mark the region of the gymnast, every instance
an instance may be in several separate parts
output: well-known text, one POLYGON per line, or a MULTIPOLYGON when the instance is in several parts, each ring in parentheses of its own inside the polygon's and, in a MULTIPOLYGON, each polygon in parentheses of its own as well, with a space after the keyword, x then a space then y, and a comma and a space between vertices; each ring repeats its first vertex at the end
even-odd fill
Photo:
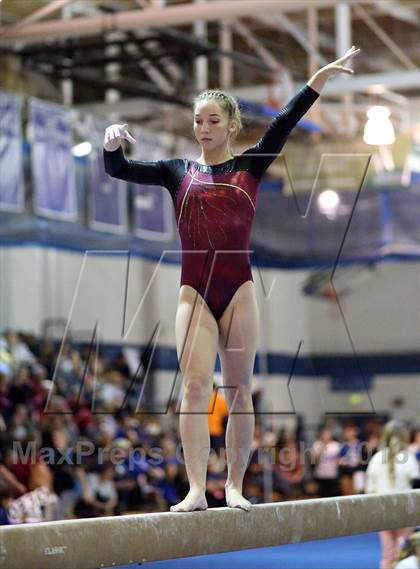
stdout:
POLYGON ((291 131, 316 100, 327 79, 339 73, 353 74, 353 70, 343 64, 361 51, 353 46, 344 56, 318 70, 299 92, 279 112, 257 144, 240 155, 234 155, 230 146, 241 130, 240 112, 235 98, 220 90, 205 90, 194 99, 194 135, 202 150, 197 160, 179 159, 148 161, 126 160, 121 147, 121 139, 136 142, 127 129, 128 124, 113 124, 106 128, 104 140, 104 160, 106 172, 113 177, 140 184, 160 185, 168 189, 172 198, 182 247, 181 279, 175 323, 176 349, 183 380, 183 395, 180 412, 180 433, 190 490, 185 499, 170 508, 174 513, 207 509, 206 493, 206 477, 210 448, 208 420, 208 407, 212 392, 214 366, 218 351, 221 361, 224 391, 229 407, 229 417, 226 432, 227 477, 225 488, 227 506, 249 511, 252 504, 242 495, 243 479, 250 454, 255 422, 251 391, 251 385, 259 325, 259 317, 249 255, 249 238, 254 215, 259 184, 264 173, 283 147, 291 131))

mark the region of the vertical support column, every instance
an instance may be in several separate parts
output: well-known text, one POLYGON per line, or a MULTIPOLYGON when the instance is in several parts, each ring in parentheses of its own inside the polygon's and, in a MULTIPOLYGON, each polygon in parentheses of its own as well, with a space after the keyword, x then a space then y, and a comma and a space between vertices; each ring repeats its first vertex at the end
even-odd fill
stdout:
MULTIPOLYGON (((342 57, 351 46, 351 38, 352 34, 351 29, 351 14, 349 4, 345 2, 340 2, 335 9, 335 26, 336 48, 336 58, 342 57)), ((342 133, 347 133, 348 137, 352 135, 354 130, 354 123, 351 112, 353 97, 352 93, 348 92, 342 95, 343 112, 342 129, 342 133)), ((349 81, 350 77, 342 75, 349 81)))
MULTIPOLYGON (((121 94, 117 87, 118 87, 118 82, 121 76, 120 72, 121 70, 121 64, 112 62, 105 65, 105 74, 106 80, 110 81, 116 86, 105 89, 105 100, 107 103, 116 104, 121 98, 121 94)), ((114 56, 121 54, 121 49, 119 45, 111 45, 113 44, 105 46, 105 55, 114 56)), ((107 32, 105 37, 107 42, 111 42, 114 40, 118 40, 123 38, 125 35, 118 31, 107 32)), ((117 113, 111 113, 110 116, 113 122, 119 119, 117 113)))
MULTIPOLYGON (((314 7, 309 7, 307 10, 307 15, 308 37, 311 48, 308 55, 308 77, 312 77, 320 67, 319 63, 315 54, 318 49, 318 10, 314 7)), ((321 114, 319 104, 309 110, 309 116, 313 121, 319 124, 321 123, 321 114)), ((314 141, 319 141, 321 135, 318 131, 311 134, 314 141)))
MULTIPOLYGON (((73 80, 68 78, 61 80, 62 101, 64 105, 69 106, 73 104, 74 95, 73 84, 73 80)), ((73 8, 72 4, 68 4, 62 8, 61 13, 61 18, 64 20, 70 20, 72 16, 73 8)), ((63 63, 67 64, 71 64, 72 62, 71 58, 64 58, 63 63)))
MULTIPOLYGON (((169 132, 173 132, 174 131, 176 119, 173 105, 166 103, 161 103, 161 110, 163 117, 163 123, 165 126, 165 130, 169 132)), ((167 4, 167 0, 151 0, 149 7, 164 9, 167 4)))
POLYGON ((11 296, 11 292, 12 286, 10 270, 10 248, 0 247, 0 292, 1 290, 0 299, 0 333, 11 326, 11 309, 12 305, 11 296))
MULTIPOLYGON (((231 58, 227 57, 221 57, 220 62, 219 81, 221 89, 229 90, 232 86, 233 80, 233 62, 231 58)), ((226 51, 232 51, 233 47, 233 36, 231 24, 230 22, 220 22, 219 41, 219 48, 226 51)))
MULTIPOLYGON (((206 55, 201 55, 196 58, 194 63, 195 75, 195 82, 196 90, 199 92, 203 90, 208 89, 208 59, 206 55)), ((193 26, 194 32, 195 37, 203 40, 207 40, 207 23, 204 21, 196 21, 193 26)), ((195 0, 195 4, 204 4, 207 0, 195 0)))

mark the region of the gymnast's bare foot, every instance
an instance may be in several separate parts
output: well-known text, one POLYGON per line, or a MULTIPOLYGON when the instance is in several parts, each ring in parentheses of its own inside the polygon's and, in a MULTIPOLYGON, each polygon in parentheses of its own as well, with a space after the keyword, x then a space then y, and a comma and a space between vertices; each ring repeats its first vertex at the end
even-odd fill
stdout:
POLYGON ((252 504, 248 500, 244 498, 240 490, 236 489, 237 488, 225 486, 225 494, 227 506, 234 508, 239 508, 245 511, 250 511, 252 504))
POLYGON ((170 512, 185 512, 199 510, 206 510, 208 507, 207 501, 205 497, 205 493, 201 490, 194 490, 190 489, 185 499, 179 503, 175 505, 170 507, 170 512))

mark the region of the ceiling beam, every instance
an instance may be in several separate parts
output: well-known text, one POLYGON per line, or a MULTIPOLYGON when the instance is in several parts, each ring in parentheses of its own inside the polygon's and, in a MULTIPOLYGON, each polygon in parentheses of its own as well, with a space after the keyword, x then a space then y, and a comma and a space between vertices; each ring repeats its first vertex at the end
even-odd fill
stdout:
MULTIPOLYGON (((138 65, 163 92, 172 93, 177 89, 183 75, 183 70, 176 62, 173 56, 170 65, 165 64, 154 57, 151 57, 151 53, 161 53, 159 41, 150 37, 149 30, 142 30, 138 31, 130 30, 126 38, 123 43, 124 50, 128 53, 134 53, 138 50, 143 54, 149 55, 148 59, 140 58, 138 65)), ((101 9, 86 3, 79 6, 82 14, 91 14, 99 15, 103 13, 101 9)), ((141 8, 160 7, 164 6, 161 0, 153 0, 150 2, 143 0, 136 0, 141 8)), ((124 7, 119 2, 115 2, 112 6, 107 5, 107 8, 112 12, 124 11, 124 7)), ((157 30, 157 40, 161 34, 161 30, 157 30)))
POLYGON ((8 29, 12 30, 16 30, 20 29, 25 26, 32 24, 47 17, 53 13, 63 8, 75 0, 55 0, 49 3, 45 6, 35 11, 28 16, 12 25, 8 29))
POLYGON ((366 25, 390 50, 401 63, 405 67, 408 69, 416 69, 416 65, 404 52, 398 45, 375 21, 366 11, 363 7, 355 5, 353 6, 353 10, 366 25))
POLYGON ((276 23, 281 27, 282 31, 286 32, 292 36, 296 41, 307 53, 311 53, 317 59, 319 66, 325 66, 330 62, 321 54, 317 48, 311 45, 308 39, 306 31, 303 27, 296 24, 289 18, 283 14, 276 14, 271 17, 266 15, 258 16, 259 20, 265 23, 269 20, 271 20, 271 24, 276 23))
MULTIPOLYGON (((221 89, 230 89, 232 86, 234 81, 233 66, 233 61, 229 58, 225 57, 221 57, 219 61, 219 83, 221 89)), ((233 31, 231 22, 220 22, 218 28, 218 44, 220 50, 227 51, 233 51, 233 31)))
MULTIPOLYGON (((322 97, 329 96, 341 95, 343 91, 348 91, 366 93, 375 92, 399 105, 406 103, 410 105, 410 101, 398 95, 394 96, 388 91, 388 87, 401 88, 420 88, 419 81, 419 73, 415 71, 398 71, 389 73, 363 75, 340 82, 338 78, 326 84, 322 92, 322 97), (379 89, 381 85, 386 85, 386 91, 379 89)), ((267 102, 268 85, 260 85, 253 87, 231 88, 230 92, 234 95, 243 99, 258 102, 267 102)), ((139 97, 134 97, 118 102, 118 112, 122 115, 135 117, 143 112, 147 105, 155 103, 139 97)), ((104 114, 115 111, 115 106, 111 107, 105 103, 98 101, 75 106, 79 109, 104 114)), ((333 102, 328 100, 322 102, 325 109, 336 106, 338 110, 342 108, 341 102, 333 102)), ((366 103, 354 103, 352 107, 361 109, 366 108, 366 103)), ((305 83, 299 82, 293 85, 296 93, 305 83)))
MULTIPOLYGON (((389 57, 385 57, 385 55, 377 52, 373 58, 364 58, 364 65, 368 69, 377 72, 382 70, 387 71, 391 70, 393 67, 392 63, 389 57)), ((265 25, 272 28, 283 32, 285 28, 281 22, 277 14, 274 14, 269 16, 261 15, 257 15, 252 18, 256 21, 259 21, 265 25)), ((318 30, 318 47, 327 51, 330 50, 335 53, 336 47, 334 36, 318 30)), ((358 25, 358 21, 354 21, 352 26, 358 25)), ((355 3, 354 8, 359 7, 355 3)), ((305 33, 304 29, 302 27, 302 33, 305 33)), ((355 9, 352 14, 356 15, 355 9)), ((407 55, 407 47, 405 52, 407 55)))
MULTIPOLYGON (((267 15, 261 14, 253 15, 253 19, 262 23, 266 26, 283 32, 288 30, 284 26, 285 21, 280 19, 277 14, 267 15)), ((318 43, 319 47, 324 49, 334 51, 335 47, 335 41, 332 35, 319 30, 318 33, 318 43)), ((305 34, 304 28, 300 28, 304 32, 305 34)))
POLYGON ((271 78, 271 82, 268 88, 268 97, 272 100, 277 99, 278 94, 276 88, 280 82, 286 92, 291 98, 294 87, 291 70, 285 65, 262 43, 262 39, 258 38, 244 22, 235 21, 233 28, 237 34, 241 36, 251 49, 253 49, 256 53, 267 66, 271 67, 273 72, 271 78))
POLYGON ((372 0, 371 4, 380 12, 390 15, 396 19, 415 25, 420 25, 420 18, 416 10, 406 5, 402 5, 401 2, 390 0, 385 1, 383 0, 372 0))
MULTIPOLYGON (((347 76, 337 76, 328 81, 325 85, 322 91, 322 97, 332 97, 339 96, 347 92, 367 92, 374 87, 381 86, 391 89, 420 89, 420 69, 414 70, 407 70, 378 73, 373 73, 357 75, 351 77, 347 76)), ((254 101, 266 101, 267 97, 267 85, 258 85, 260 86, 232 88, 232 94, 247 99, 254 101)), ((307 82, 296 82, 295 88, 297 92, 307 82)))
MULTIPOLYGON (((141 10, 132 10, 98 16, 86 17, 76 17, 69 21, 55 20, 30 24, 21 29, 14 30, 6 26, 0 27, 0 43, 9 43, 15 41, 31 42, 37 41, 41 38, 52 37, 68 38, 102 34, 106 31, 119 30, 137 30, 147 28, 151 26, 173 26, 191 23, 199 20, 204 21, 216 21, 264 13, 276 13, 299 12, 308 7, 329 8, 339 4, 341 0, 300 0, 299 2, 286 0, 281 1, 273 0, 215 0, 204 4, 185 4, 156 8, 152 7, 141 10)), ((370 3, 371 0, 347 0, 348 4, 370 3)))
POLYGON ((234 21, 232 26, 236 33, 241 36, 243 40, 247 43, 249 47, 255 51, 255 52, 266 65, 272 68, 273 72, 280 69, 280 63, 275 55, 266 48, 263 44, 260 39, 255 36, 248 26, 243 23, 239 21, 234 21))

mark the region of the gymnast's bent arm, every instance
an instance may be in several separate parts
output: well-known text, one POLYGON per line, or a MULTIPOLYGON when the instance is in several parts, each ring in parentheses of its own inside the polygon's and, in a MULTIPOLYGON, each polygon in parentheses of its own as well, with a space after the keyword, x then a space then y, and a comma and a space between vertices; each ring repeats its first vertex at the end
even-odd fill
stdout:
POLYGON ((152 162, 142 161, 127 160, 124 155, 121 145, 121 139, 125 139, 134 144, 136 140, 130 135, 126 128, 126 124, 121 125, 115 124, 106 128, 103 149, 105 170, 110 176, 127 181, 139 184, 164 185, 161 163, 161 161, 152 162))
POLYGON ((328 79, 340 73, 344 73, 352 75, 354 71, 344 65, 349 60, 360 53, 361 49, 352 46, 344 56, 318 70, 303 87, 279 113, 267 130, 257 145, 247 150, 244 154, 256 154, 256 165, 257 173, 261 176, 279 153, 283 147, 291 131, 297 123, 309 109, 320 95, 320 92, 328 79))

